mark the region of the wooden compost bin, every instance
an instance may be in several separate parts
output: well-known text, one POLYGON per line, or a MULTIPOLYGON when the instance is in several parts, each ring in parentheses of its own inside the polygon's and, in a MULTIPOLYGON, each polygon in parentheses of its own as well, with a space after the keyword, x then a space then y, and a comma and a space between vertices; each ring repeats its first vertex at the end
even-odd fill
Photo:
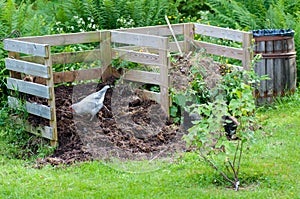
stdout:
POLYGON ((254 31, 255 47, 255 54, 262 54, 262 60, 256 65, 255 70, 259 76, 263 75, 267 75, 271 79, 262 81, 258 90, 256 94, 258 102, 258 104, 263 104, 267 102, 273 102, 274 97, 281 96, 294 92, 296 88, 297 73, 296 72, 296 54, 294 42, 293 31, 286 32, 283 30, 261 30, 259 31, 254 31))
MULTIPOLYGON (((25 102, 25 107, 28 112, 32 114, 49 120, 49 126, 43 126, 33 127, 28 123, 25 130, 51 140, 52 145, 56 145, 58 140, 54 88, 55 84, 84 80, 101 79, 105 79, 112 75, 112 71, 111 64, 113 59, 121 58, 120 59, 143 64, 150 66, 154 66, 159 68, 159 72, 153 72, 137 70, 130 70, 124 74, 124 79, 126 80, 158 85, 160 86, 160 93, 143 90, 145 96, 161 104, 162 108, 168 116, 169 112, 170 102, 169 94, 170 82, 169 76, 170 53, 180 51, 179 48, 186 52, 192 51, 194 47, 206 49, 206 53, 221 56, 237 59, 242 61, 243 68, 248 69, 252 58, 250 47, 251 47, 252 33, 193 23, 188 23, 184 24, 174 24, 171 28, 165 25, 157 26, 125 29, 106 31, 100 31, 80 33, 65 34, 9 39, 4 39, 4 49, 9 51, 9 57, 5 59, 6 67, 10 72, 10 76, 7 80, 7 86, 9 89, 47 99, 48 105, 36 104, 38 103, 25 102), (58 72, 53 72, 53 65, 58 64, 68 64, 73 63, 98 61, 102 62, 99 67, 72 71, 58 72), (85 43, 99 43, 100 47, 98 49, 74 52, 51 53, 51 47, 85 43), (235 48, 204 42, 194 40, 194 34, 199 34, 233 41, 242 43, 242 48, 235 48), (34 82, 28 82, 23 80, 24 75, 31 75, 36 77, 34 82), (181 38, 177 43, 171 40, 175 36, 181 38), (119 43, 121 47, 112 47, 119 43), (141 51, 145 47, 147 51, 141 51)), ((19 99, 9 96, 9 104, 14 107, 19 103, 19 99)))

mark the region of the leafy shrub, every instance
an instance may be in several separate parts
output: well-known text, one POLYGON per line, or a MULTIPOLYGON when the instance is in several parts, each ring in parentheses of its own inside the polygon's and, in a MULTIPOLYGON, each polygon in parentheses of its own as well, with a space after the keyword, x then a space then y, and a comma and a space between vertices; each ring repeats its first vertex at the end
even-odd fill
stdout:
POLYGON ((243 70, 229 69, 221 65, 220 69, 223 69, 223 71, 213 69, 214 73, 220 73, 213 77, 219 80, 215 83, 210 84, 204 79, 207 78, 211 82, 213 74, 210 74, 209 67, 205 68, 205 72, 201 71, 201 66, 198 66, 198 75, 202 74, 204 81, 210 89, 205 91, 210 98, 203 103, 193 103, 188 109, 190 113, 198 115, 198 119, 193 121, 193 126, 188 130, 189 132, 184 138, 188 144, 196 148, 202 158, 212 167, 223 176, 226 181, 230 182, 233 187, 238 190, 240 181, 239 176, 240 164, 243 153, 243 148, 246 142, 253 141, 256 122, 255 113, 256 108, 253 93, 255 86, 259 85, 259 81, 265 77, 258 78, 253 69, 249 70, 243 70))

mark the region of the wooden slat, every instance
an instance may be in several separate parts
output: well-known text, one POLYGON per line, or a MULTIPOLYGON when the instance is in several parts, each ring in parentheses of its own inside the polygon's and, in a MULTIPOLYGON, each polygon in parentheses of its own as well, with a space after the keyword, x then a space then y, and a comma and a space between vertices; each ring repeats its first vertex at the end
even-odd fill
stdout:
MULTIPOLYGON (((25 106, 25 110, 26 108, 27 112, 32 114, 35 115, 51 120, 52 118, 52 116, 50 107, 43 105, 35 103, 31 103, 26 101, 25 106)), ((19 100, 16 98, 9 96, 8 97, 8 103, 10 107, 19 107, 20 105, 19 100)))
POLYGON ((128 70, 124 75, 124 79, 126 80, 145 83, 151 84, 160 85, 160 75, 158 73, 142 71, 138 70, 128 70))
POLYGON ((251 46, 252 39, 253 37, 252 38, 252 33, 244 33, 243 36, 243 41, 242 45, 243 51, 243 56, 242 61, 244 69, 248 70, 250 69, 251 61, 253 58, 253 50, 251 46))
MULTIPOLYGON (((175 42, 169 42, 169 48, 170 52, 179 52, 178 48, 175 42)), ((184 41, 179 41, 178 43, 181 49, 184 49, 185 48, 185 44, 184 41)))
POLYGON ((160 103, 160 93, 155 92, 146 90, 142 90, 138 89, 137 92, 140 98, 145 99, 149 99, 154 101, 158 103, 160 103))
POLYGON ((243 60, 243 49, 239 48, 236 48, 225 46, 214 44, 209 43, 205 42, 198 41, 194 41, 195 46, 199 48, 204 48, 206 53, 221 56, 232 58, 240 60, 243 60))
POLYGON ((53 130, 53 128, 48 126, 42 126, 40 125, 36 127, 33 126, 27 122, 25 124, 25 131, 26 131, 35 135, 40 136, 47 139, 52 140, 54 139, 53 130))
POLYGON ((238 42, 242 42, 244 33, 248 33, 247 32, 229 29, 228 28, 224 28, 212 26, 196 23, 194 23, 195 34, 199 34, 212 37, 221 38, 238 42))
POLYGON ((68 52, 53 54, 52 57, 52 64, 62 64, 75 63, 86 62, 90 62, 98 60, 100 60, 100 50, 98 49, 96 50, 91 50, 79 52, 68 52))
POLYGON ((159 56, 155 54, 140 52, 129 50, 120 49, 114 48, 113 51, 113 57, 114 59, 121 58, 121 59, 133 62, 149 65, 158 65, 159 63, 159 56))
MULTIPOLYGON (((267 60, 263 59, 257 63, 255 69, 255 71, 259 77, 260 76, 266 75, 266 66, 265 68, 266 61, 267 60)), ((260 87, 258 88, 260 96, 261 97, 266 97, 264 96, 267 91, 266 84, 266 80, 262 80, 260 83, 260 87)))
POLYGON ((90 69, 86 69, 73 71, 59 72, 55 72, 53 73, 54 83, 56 84, 66 82, 71 82, 85 80, 100 79, 103 71, 102 68, 94 68, 90 69))
POLYGON ((107 31, 105 32, 100 32, 99 37, 100 37, 102 42, 100 44, 100 54, 99 52, 102 68, 101 77, 103 81, 107 81, 112 75, 112 56, 111 37, 111 32, 107 31))
POLYGON ((184 24, 184 51, 187 53, 193 49, 192 42, 194 39, 194 25, 191 23, 187 24, 184 24))
POLYGON ((158 36, 149 35, 132 33, 115 31, 112 31, 111 34, 111 41, 117 43, 130 44, 138 46, 147 47, 151 47, 159 49, 165 49, 164 42, 166 38, 158 36))
POLYGON ((28 42, 15 40, 11 39, 6 39, 3 41, 4 45, 4 49, 8 51, 16 52, 21 53, 35 55, 35 56, 48 57, 49 55, 46 50, 46 46, 49 46, 46 44, 40 44, 28 42))
POLYGON ((7 87, 12 90, 16 89, 20 92, 29 94, 48 99, 50 99, 50 95, 49 88, 50 87, 42 85, 30 82, 28 82, 12 78, 7 78, 7 87))
MULTIPOLYGON (((168 56, 168 50, 163 50, 163 48, 161 49, 159 49, 160 63, 160 76, 159 80, 160 84, 160 104, 165 114, 169 117, 170 98, 169 97, 169 73, 170 63, 170 59, 168 56)), ((169 46, 169 43, 166 39, 163 45, 168 46, 169 46)))
POLYGON ((6 68, 9 70, 15 71, 31 75, 45 78, 49 78, 49 67, 39 64, 24 61, 8 58, 6 58, 5 61, 6 68))
MULTIPOLYGON (((143 27, 133 28, 123 29, 119 29, 116 31, 127 32, 131 32, 136 33, 153 35, 162 36, 168 36, 172 35, 172 34, 168 26, 166 25, 160 25, 158 26, 153 26, 143 27)), ((176 35, 181 34, 183 34, 183 28, 184 24, 175 24, 171 26, 173 30, 176 35)))
POLYGON ((32 126, 28 121, 25 121, 17 116, 11 116, 11 122, 12 120, 15 124, 22 125, 24 126, 25 130, 26 131, 35 135, 43 137, 47 139, 52 140, 53 138, 53 128, 48 126, 42 126, 40 125, 36 127, 32 126))
MULTIPOLYGON (((75 52, 68 52, 58 53, 52 54, 52 64, 67 64, 71 63, 90 62, 100 60, 100 50, 98 49, 94 49, 96 50, 90 50, 75 52)), ((44 63, 44 59, 40 57, 34 56, 24 56, 19 59, 21 59, 25 61, 33 62, 41 64, 44 63)))
POLYGON ((52 138, 50 142, 50 143, 52 146, 56 146, 58 143, 58 136, 57 125, 56 110, 56 106, 54 88, 54 81, 53 77, 52 62, 51 49, 50 47, 46 48, 46 49, 49 55, 49 57, 44 59, 44 65, 49 66, 50 70, 49 69, 50 78, 46 79, 46 84, 49 88, 50 99, 48 101, 48 106, 51 107, 51 113, 53 117, 51 118, 50 122, 50 126, 52 129, 52 138))
MULTIPOLYGON (((65 82, 72 82, 86 80, 100 79, 102 77, 103 69, 101 68, 92 68, 90 69, 85 69, 73 71, 59 72, 54 72, 53 74, 54 84, 57 84, 65 82)), ((44 78, 36 78, 35 81, 36 83, 43 84, 46 82, 44 78)), ((114 69, 112 69, 112 75, 117 78, 120 78, 120 74, 114 69)))
POLYGON ((16 40, 32 42, 37 43, 44 44, 48 44, 52 46, 66 45, 75 44, 85 43, 100 42, 99 35, 99 31, 95 31, 93 32, 73 33, 63 34, 49 35, 43 36, 25 37, 19 38, 16 40))

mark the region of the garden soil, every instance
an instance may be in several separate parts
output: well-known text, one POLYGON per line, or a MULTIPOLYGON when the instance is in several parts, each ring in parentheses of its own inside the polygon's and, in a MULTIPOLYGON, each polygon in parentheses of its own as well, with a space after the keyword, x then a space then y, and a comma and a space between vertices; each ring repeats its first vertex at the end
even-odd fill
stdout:
MULTIPOLYGON (((67 108, 74 102, 79 101, 89 94, 100 90, 103 86, 108 84, 113 85, 116 80, 112 78, 108 82, 100 83, 87 83, 74 86, 69 86, 63 85, 55 87, 56 105, 56 111, 59 145, 51 156, 37 160, 37 165, 50 164, 54 165, 63 164, 71 164, 76 162, 93 160, 97 159, 102 160, 109 160, 112 158, 117 158, 123 160, 152 160, 158 158, 165 158, 188 150, 185 143, 181 137, 187 132, 177 125, 173 124, 172 120, 168 119, 160 114, 157 117, 149 112, 158 105, 153 101, 140 97, 137 92, 129 92, 130 96, 125 94, 122 98, 116 100, 126 105, 120 108, 125 108, 126 115, 120 116, 122 112, 114 107, 116 103, 114 93, 118 92, 122 92, 122 87, 113 87, 106 92, 104 103, 105 107, 102 108, 92 122, 89 116, 81 116, 75 115, 67 108), (153 129, 153 121, 155 126, 158 126, 155 133, 149 133, 149 129, 153 129), (119 118, 131 118, 123 120, 119 118), (158 125, 155 122, 160 122, 158 125), (143 132, 137 134, 136 132, 143 132)), ((177 86, 176 90, 185 89, 189 81, 187 73, 191 65, 189 58, 190 54, 183 57, 178 57, 177 62, 173 64, 170 72, 172 84, 177 86)), ((30 115, 28 121, 35 126, 40 125, 49 125, 48 121, 36 116, 30 115)), ((38 102, 44 104, 48 103, 44 100, 31 96, 27 96, 27 100, 33 102, 38 102)), ((154 114, 164 112, 161 110, 157 110, 154 114)))

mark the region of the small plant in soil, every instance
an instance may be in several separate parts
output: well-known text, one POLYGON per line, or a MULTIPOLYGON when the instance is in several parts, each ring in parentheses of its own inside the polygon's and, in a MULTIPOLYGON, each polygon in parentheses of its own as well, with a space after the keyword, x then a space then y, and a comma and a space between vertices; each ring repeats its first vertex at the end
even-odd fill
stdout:
MULTIPOLYGON (((256 112, 255 100, 253 94, 255 88, 263 77, 258 77, 252 68, 249 70, 238 70, 226 65, 214 65, 213 67, 209 64, 200 65, 196 59, 194 66, 193 80, 190 84, 189 90, 195 91, 195 85, 206 85, 205 92, 210 92, 205 95, 209 97, 206 102, 197 103, 197 101, 187 108, 190 114, 198 115, 198 119, 193 121, 193 126, 188 129, 188 134, 183 137, 188 145, 194 147, 204 161, 222 175, 224 179, 232 185, 237 192, 240 185, 240 180, 239 176, 244 147, 246 143, 253 142, 256 123, 255 110, 256 112), (200 73, 203 78, 202 84, 198 83, 200 73)), ((252 65, 258 60, 257 56, 252 65)), ((197 93, 201 93, 199 90, 197 93)))

